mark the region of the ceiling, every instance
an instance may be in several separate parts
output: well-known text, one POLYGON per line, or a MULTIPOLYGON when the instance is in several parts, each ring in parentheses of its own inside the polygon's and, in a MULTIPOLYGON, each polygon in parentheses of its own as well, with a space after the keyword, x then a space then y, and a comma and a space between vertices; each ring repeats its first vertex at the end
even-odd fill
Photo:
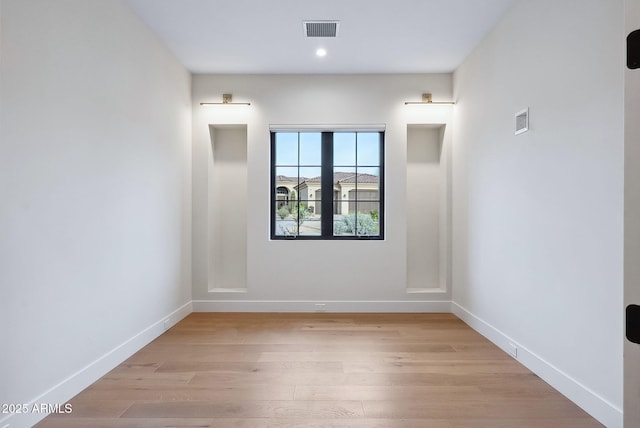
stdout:
POLYGON ((450 72, 456 69, 464 59, 504 14, 515 0, 217 0, 127 0, 134 11, 148 25, 192 73, 431 73, 450 72), (307 20, 340 20, 338 38, 305 38, 303 22, 307 20), (321 47, 328 51, 325 57, 316 57, 316 50, 321 47))

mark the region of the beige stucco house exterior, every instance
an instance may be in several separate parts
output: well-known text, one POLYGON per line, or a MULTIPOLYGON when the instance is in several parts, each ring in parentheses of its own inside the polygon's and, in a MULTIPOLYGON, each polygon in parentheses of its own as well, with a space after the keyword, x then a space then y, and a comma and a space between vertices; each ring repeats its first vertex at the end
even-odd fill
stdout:
MULTIPOLYGON (((374 210, 379 210, 379 177, 371 174, 346 172, 335 172, 334 177, 334 214, 344 214, 353 213, 357 211, 361 213, 369 213, 374 210)), ((321 210, 321 177, 307 178, 301 176, 298 183, 298 177, 289 177, 278 175, 276 179, 276 189, 277 209, 294 199, 306 202, 309 211, 314 214, 319 214, 321 210)))

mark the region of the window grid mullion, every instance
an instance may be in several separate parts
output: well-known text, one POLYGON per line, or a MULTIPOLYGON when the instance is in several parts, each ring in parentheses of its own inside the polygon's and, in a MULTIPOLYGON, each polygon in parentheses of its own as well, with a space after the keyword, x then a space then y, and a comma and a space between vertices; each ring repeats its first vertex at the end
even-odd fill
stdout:
POLYGON ((323 132, 321 144, 322 149, 321 186, 321 235, 323 239, 329 239, 333 237, 333 133, 323 132))
POLYGON ((300 172, 301 168, 300 163, 300 133, 297 133, 297 177, 298 189, 296 203, 296 237, 300 236, 300 198, 301 200, 300 189, 301 179, 300 172))
POLYGON ((378 161, 379 167, 378 171, 379 175, 378 186, 378 197, 379 201, 378 212, 378 232, 380 236, 384 236, 384 230, 385 218, 384 214, 385 194, 385 163, 384 154, 385 138, 385 134, 381 132, 379 135, 379 156, 378 161))
POLYGON ((270 207, 271 211, 270 232, 272 237, 275 236, 276 231, 275 229, 276 223, 275 225, 276 219, 275 208, 277 205, 277 198, 274 194, 276 186, 276 176, 277 172, 276 161, 275 133, 271 133, 270 138, 271 154, 271 180, 270 178, 271 186, 271 194, 270 198, 271 200, 270 207))
POLYGON ((358 189, 358 177, 359 173, 358 162, 358 139, 359 133, 355 132, 355 175, 354 179, 355 183, 355 211, 354 216, 355 220, 354 229, 354 235, 358 237, 358 204, 359 200, 358 189))

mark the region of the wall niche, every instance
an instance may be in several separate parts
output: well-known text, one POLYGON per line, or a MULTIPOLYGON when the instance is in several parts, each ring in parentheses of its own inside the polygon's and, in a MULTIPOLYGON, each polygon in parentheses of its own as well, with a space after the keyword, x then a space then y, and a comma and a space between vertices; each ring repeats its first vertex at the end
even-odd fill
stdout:
POLYGON ((449 274, 449 208, 450 204, 449 189, 450 159, 448 146, 445 142, 446 126, 442 124, 433 125, 413 124, 407 126, 407 167, 406 171, 407 197, 407 292, 411 293, 446 292, 449 274))
POLYGON ((246 292, 247 288, 247 125, 209 125, 212 148, 209 169, 209 196, 208 200, 209 226, 209 292, 246 292))

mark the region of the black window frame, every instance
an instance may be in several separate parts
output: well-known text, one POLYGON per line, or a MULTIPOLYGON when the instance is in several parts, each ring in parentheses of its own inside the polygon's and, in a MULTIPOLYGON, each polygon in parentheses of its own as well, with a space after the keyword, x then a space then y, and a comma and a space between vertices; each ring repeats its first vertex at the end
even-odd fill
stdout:
POLYGON ((374 131, 365 129, 343 130, 321 131, 321 211, 321 235, 276 235, 276 209, 277 205, 276 186, 277 167, 276 160, 276 133, 281 132, 303 133, 308 132, 320 132, 310 129, 294 129, 283 131, 270 130, 270 236, 272 240, 385 240, 385 130, 374 131), (379 134, 379 165, 373 166, 358 166, 357 161, 357 145, 356 149, 356 167, 374 167, 379 168, 378 197, 379 208, 378 213, 378 235, 333 235, 334 223, 334 212, 333 135, 339 133, 354 133, 375 132, 379 134), (330 219, 328 222, 323 219, 330 219))

